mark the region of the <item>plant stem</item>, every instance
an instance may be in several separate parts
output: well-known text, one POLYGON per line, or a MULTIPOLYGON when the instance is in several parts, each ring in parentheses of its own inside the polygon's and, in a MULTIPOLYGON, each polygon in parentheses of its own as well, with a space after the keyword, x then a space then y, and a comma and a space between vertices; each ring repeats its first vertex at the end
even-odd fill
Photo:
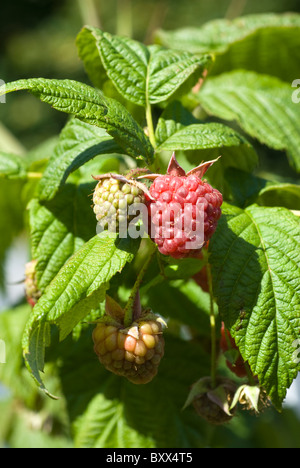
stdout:
POLYGON ((231 2, 229 6, 225 15, 225 18, 231 20, 242 15, 248 2, 248 0, 231 0, 231 2))
POLYGON ((256 384, 256 383, 251 370, 249 365, 248 362, 245 362, 244 364, 247 375, 248 381, 251 386, 255 386, 256 384))
POLYGON ((151 105, 148 101, 146 107, 146 118, 150 141, 154 149, 156 148, 156 141, 153 123, 152 114, 151 105))
MULTIPOLYGON (((154 149, 155 150, 157 146, 153 122, 151 105, 147 98, 146 113, 146 118, 148 131, 148 135, 151 143, 154 149)), ((150 168, 154 173, 158 173, 160 171, 159 164, 159 159, 157 154, 155 155, 154 156, 154 161, 150 168)))
POLYGON ((87 24, 96 27, 101 28, 101 23, 95 2, 94 0, 77 0, 78 7, 80 12, 83 24, 87 24))
POLYGON ((211 267, 209 263, 207 263, 207 273, 209 289, 210 299, 210 316, 211 338, 211 374, 212 388, 216 387, 216 371, 217 365, 216 367, 217 358, 216 335, 216 321, 214 311, 214 302, 213 293, 212 280, 211 267))
POLYGON ((148 21, 148 24, 143 42, 146 44, 152 43, 154 30, 155 31, 162 28, 172 0, 161 0, 153 6, 153 10, 151 15, 148 21))
POLYGON ((27 174, 27 178, 30 179, 38 179, 42 178, 42 175, 44 174, 40 173, 32 172, 28 172, 27 174))
POLYGON ((117 35, 122 36, 133 37, 133 27, 132 8, 132 4, 131 0, 118 0, 117 2, 116 33, 117 35))
POLYGON ((138 275, 135 283, 126 306, 124 310, 124 324, 125 328, 129 327, 132 323, 133 319, 133 308, 136 298, 138 292, 141 284, 143 280, 145 274, 156 251, 156 245, 153 243, 151 246, 151 250, 148 254, 148 258, 147 259, 140 271, 138 275))

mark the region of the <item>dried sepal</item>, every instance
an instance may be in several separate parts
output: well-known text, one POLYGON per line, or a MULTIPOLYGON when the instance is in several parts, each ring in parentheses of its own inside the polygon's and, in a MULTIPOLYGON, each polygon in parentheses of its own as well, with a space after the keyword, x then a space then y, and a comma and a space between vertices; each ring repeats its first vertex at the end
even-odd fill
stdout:
POLYGON ((122 323, 124 319, 124 311, 122 307, 112 298, 110 296, 106 295, 105 310, 106 314, 110 317, 117 321, 117 322, 122 323))
POLYGON ((214 160, 203 162, 197 167, 193 169, 186 174, 187 176, 194 175, 195 175, 201 179, 202 179, 205 174, 210 167, 222 157, 220 156, 214 160))
POLYGON ((109 173, 105 173, 107 174, 101 174, 96 176, 92 175, 92 178, 97 181, 100 181, 104 179, 112 179, 120 181, 120 182, 125 184, 129 184, 138 188, 143 191, 146 196, 147 196, 149 200, 152 200, 152 197, 146 185, 138 181, 139 177, 136 179, 128 178, 123 175, 119 174, 109 173))
POLYGON ((250 385, 244 384, 237 389, 231 405, 231 409, 237 406, 238 402, 242 407, 243 409, 247 410, 256 414, 260 413, 271 404, 270 400, 265 390, 259 384, 255 385, 250 385))
POLYGON ((179 177, 186 176, 186 172, 184 170, 179 164, 176 159, 175 154, 175 152, 174 152, 171 157, 168 167, 167 172, 167 174, 171 176, 175 176, 179 177))
MULTIPOLYGON (((175 152, 172 155, 168 165, 167 174, 173 177, 181 177, 194 175, 202 179, 205 174, 210 167, 222 157, 220 156, 214 160, 203 162, 197 167, 193 169, 186 173, 184 169, 180 165, 176 159, 175 152)), ((156 178, 161 177, 161 174, 152 173, 139 176, 138 179, 145 178, 154 181, 156 178)))

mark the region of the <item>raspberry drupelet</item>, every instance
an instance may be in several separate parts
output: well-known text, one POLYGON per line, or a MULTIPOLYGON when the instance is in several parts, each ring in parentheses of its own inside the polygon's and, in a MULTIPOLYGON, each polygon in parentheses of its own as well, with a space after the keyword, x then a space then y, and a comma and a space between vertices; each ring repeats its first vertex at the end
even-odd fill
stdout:
POLYGON ((173 153, 166 175, 153 175, 147 177, 155 179, 149 190, 152 198, 148 205, 149 223, 149 232, 151 237, 157 245, 161 253, 176 258, 182 258, 197 255, 215 232, 221 213, 221 206, 223 202, 222 194, 201 178, 215 161, 206 162, 186 174, 177 162, 173 153))
POLYGON ((164 340, 162 334, 162 325, 157 321, 155 315, 149 318, 142 318, 134 323, 126 329, 116 326, 99 323, 93 333, 94 349, 101 363, 109 370, 114 373, 125 377, 134 384, 145 384, 151 381, 157 373, 159 364, 164 353, 164 340))
POLYGON ((107 229, 118 232, 121 224, 127 227, 129 222, 135 218, 135 214, 129 215, 129 209, 131 205, 144 204, 146 200, 142 185, 136 181, 126 179, 124 176, 117 174, 105 174, 94 178, 99 181, 93 193, 93 209, 98 222, 105 230, 107 229))
POLYGON ((161 318, 149 310, 143 311, 140 303, 139 294, 137 294, 134 304, 132 320, 129 326, 125 326, 125 310, 120 307, 118 303, 108 296, 106 298, 106 314, 98 323, 93 332, 94 351, 105 368, 113 373, 126 378, 131 382, 135 384, 145 384, 150 382, 157 374, 160 362, 164 354, 164 348, 165 344, 163 336, 163 326, 165 323, 161 318))

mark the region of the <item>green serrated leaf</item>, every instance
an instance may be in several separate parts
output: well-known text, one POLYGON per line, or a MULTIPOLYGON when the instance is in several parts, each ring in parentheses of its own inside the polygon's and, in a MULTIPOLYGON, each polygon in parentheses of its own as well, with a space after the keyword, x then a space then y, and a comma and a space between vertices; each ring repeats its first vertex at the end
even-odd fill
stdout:
POLYGON ((269 184, 265 187, 261 189, 258 195, 257 203, 264 206, 280 206, 285 207, 291 210, 300 211, 300 186, 295 184, 285 183, 274 183, 269 184))
POLYGON ((272 13, 248 15, 231 20, 225 19, 218 19, 209 22, 200 27, 189 27, 171 31, 160 30, 156 32, 156 41, 170 48, 175 47, 181 50, 186 50, 195 54, 214 53, 216 58, 210 74, 215 75, 235 69, 245 69, 276 76, 286 81, 290 82, 300 75, 300 57, 299 53, 300 39, 300 15, 295 13, 276 14, 272 13))
POLYGON ((106 72, 102 64, 96 44, 94 35, 98 29, 91 26, 85 26, 80 32, 77 37, 76 42, 79 57, 83 62, 88 75, 93 85, 102 90, 103 85, 107 78, 106 72))
MULTIPOLYGON (((96 28, 86 28, 90 33, 90 39, 91 47, 96 47, 98 51, 98 56, 102 65, 119 92, 131 101, 143 106, 145 102, 146 86, 145 78, 147 71, 147 63, 149 59, 149 52, 147 47, 141 43, 128 38, 115 36, 96 28)), ((84 34, 87 35, 86 29, 84 34)))
POLYGON ((57 400, 57 397, 49 392, 44 385, 44 384, 40 377, 39 373, 44 370, 44 366, 45 348, 49 343, 49 325, 42 322, 32 329, 30 335, 30 342, 29 342, 25 357, 27 366, 42 390, 50 397, 57 400))
POLYGON ((240 134, 231 128, 219 123, 188 123, 193 121, 192 117, 187 111, 183 112, 178 105, 167 108, 160 118, 156 130, 156 137, 159 143, 157 151, 178 151, 182 150, 186 152, 186 157, 193 167, 198 165, 204 160, 211 160, 222 156, 219 162, 212 167, 208 173, 208 177, 219 190, 224 191, 227 184, 225 173, 226 168, 237 167, 245 171, 250 172, 257 166, 258 161, 258 157, 252 145, 240 134))
POLYGON ((235 71, 209 80, 197 95, 200 103, 207 112, 224 120, 237 121, 243 130, 256 139, 274 149, 287 151, 290 163, 296 170, 300 172, 300 159, 299 155, 300 137, 300 106, 293 102, 291 85, 270 76, 241 71, 235 71))
POLYGON ((155 131, 155 136, 158 147, 183 128, 193 124, 201 123, 178 101, 172 101, 166 108, 161 115, 158 121, 155 131))
POLYGON ((262 190, 268 185, 268 181, 262 178, 258 177, 251 173, 244 171, 239 168, 233 167, 228 167, 225 171, 225 177, 230 190, 231 196, 230 198, 234 204, 242 208, 243 208, 256 202, 258 202, 258 196, 261 190, 262 190))
POLYGON ((150 104, 158 103, 166 100, 176 93, 178 97, 178 92, 183 85, 188 81, 188 88, 191 89, 193 85, 197 83, 204 71, 210 67, 212 59, 211 56, 206 55, 201 57, 194 56, 188 52, 182 52, 172 50, 158 49, 152 45, 150 60, 149 60, 147 81, 148 85, 147 93, 150 104))
POLYGON ((161 280, 159 284, 150 285, 146 285, 145 290, 141 288, 141 299, 144 306, 150 306, 153 311, 161 315, 167 319, 174 320, 186 325, 196 330, 201 336, 208 336, 210 332, 209 319, 209 297, 207 293, 203 292, 199 286, 194 281, 180 280, 167 282, 166 280, 161 280))
POLYGON ((126 448, 139 446, 140 447, 149 448, 155 446, 151 440, 134 429, 129 426, 126 422, 124 404, 120 401, 106 399, 103 393, 99 393, 88 406, 83 416, 76 426, 76 447, 81 448, 86 447, 93 448, 122 447, 126 446, 126 448), (93 434, 92 426, 97 427, 98 437, 95 433, 93 434))
POLYGON ((47 288, 37 304, 26 326, 23 338, 23 352, 27 366, 40 387, 47 393, 40 376, 43 361, 42 354, 46 345, 44 332, 46 324, 56 324, 60 330, 60 338, 64 339, 80 321, 92 311, 98 308, 100 303, 104 300, 106 291, 109 286, 109 281, 116 273, 120 272, 125 265, 132 260, 138 247, 137 242, 130 239, 119 239, 118 235, 114 235, 106 231, 99 235, 95 236, 73 255, 62 268, 47 288))
POLYGON ((233 203, 242 208, 244 208, 249 205, 256 203, 262 206, 276 207, 284 207, 294 211, 300 211, 300 186, 292 183, 281 183, 275 180, 268 180, 230 166, 225 172, 225 176, 231 191, 231 198, 233 203))
POLYGON ((217 148, 222 152, 222 147, 234 147, 248 144, 249 150, 252 149, 253 156, 255 153, 251 146, 244 138, 231 128, 219 123, 208 123, 202 124, 198 123, 182 127, 169 136, 157 149, 157 151, 185 150, 183 151, 217 148))
POLYGON ((40 78, 36 79, 21 80, 4 85, 0 89, 0 96, 14 91, 27 90, 37 97, 42 101, 47 103, 57 110, 73 115, 84 122, 103 128, 108 132, 123 149, 126 153, 136 158, 144 158, 147 164, 151 164, 153 156, 153 149, 148 139, 142 129, 123 105, 113 99, 105 97, 101 92, 83 83, 71 80, 52 80, 40 78))
MULTIPOLYGON (((181 52, 173 50, 168 50, 159 46, 146 46, 139 42, 126 37, 115 36, 95 28, 87 27, 79 34, 79 45, 81 50, 87 37, 90 37, 91 48, 94 58, 96 46, 103 65, 108 75, 121 95, 130 101, 144 107, 149 104, 155 104, 166 100, 176 93, 191 77, 193 81, 189 85, 189 89, 198 81, 205 68, 209 67, 212 58, 208 56, 200 57, 194 56, 188 52, 181 52)), ((82 51, 84 60, 89 68, 90 61, 82 51)))
POLYGON ((284 208, 267 208, 254 205, 244 210, 224 204, 222 217, 217 230, 210 243, 210 261, 213 269, 214 289, 222 318, 237 344, 245 361, 249 362, 254 375, 258 376, 260 383, 267 391, 276 407, 280 408, 286 392, 299 370, 299 365, 293 358, 294 348, 293 343, 299 339, 300 321, 300 245, 300 219, 284 208))
POLYGON ((54 150, 54 152, 44 172, 38 188, 38 195, 41 200, 49 200, 53 198, 59 189, 60 186, 64 184, 70 174, 90 160, 98 155, 117 152, 122 152, 122 150, 116 143, 112 137, 107 134, 105 130, 88 124, 75 118, 70 121, 65 127, 61 133, 60 138, 54 150))
POLYGON ((83 184, 77 185, 66 184, 51 201, 46 202, 42 202, 37 199, 32 199, 29 204, 29 216, 31 240, 31 248, 32 258, 37 261, 37 265, 36 270, 39 289, 43 292, 69 258, 86 242, 95 235, 95 218, 90 203, 90 195, 92 191, 93 184, 83 184))
POLYGON ((73 427, 75 445, 79 448, 104 448, 199 447, 204 444, 203 436, 205 428, 192 408, 182 412, 182 407, 191 384, 199 377, 209 372, 209 359, 197 341, 189 342, 176 338, 165 332, 166 350, 157 375, 148 385, 134 385, 122 377, 118 377, 105 369, 94 357, 90 332, 75 345, 68 340, 60 344, 57 352, 60 357, 60 372, 63 391, 67 399, 70 419, 73 427), (173 430, 167 430, 171 424, 173 430), (74 369, 74 359, 77 363, 74 369), (60 348, 64 347, 65 353, 60 348))

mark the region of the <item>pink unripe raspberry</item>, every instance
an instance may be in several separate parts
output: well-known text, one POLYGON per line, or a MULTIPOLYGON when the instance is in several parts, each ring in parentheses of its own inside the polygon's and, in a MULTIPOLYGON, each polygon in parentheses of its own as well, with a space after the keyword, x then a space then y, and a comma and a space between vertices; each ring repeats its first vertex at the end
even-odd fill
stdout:
POLYGON ((151 381, 157 373, 159 364, 164 354, 164 340, 162 332, 162 325, 154 314, 139 318, 129 328, 125 328, 121 325, 111 325, 100 322, 96 327, 93 332, 94 349, 100 361, 107 369, 116 374, 125 377, 134 384, 145 384, 151 381))

